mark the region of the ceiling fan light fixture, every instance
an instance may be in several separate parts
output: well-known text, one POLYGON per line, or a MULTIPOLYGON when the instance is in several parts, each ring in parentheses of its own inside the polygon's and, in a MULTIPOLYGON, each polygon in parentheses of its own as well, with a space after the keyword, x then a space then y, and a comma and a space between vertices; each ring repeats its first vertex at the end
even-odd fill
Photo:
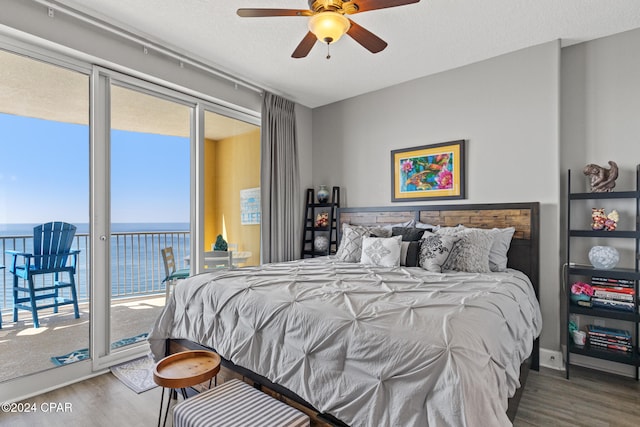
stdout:
POLYGON ((350 29, 350 23, 348 18, 341 14, 336 12, 326 11, 311 16, 308 23, 309 30, 316 36, 319 41, 329 44, 337 41, 350 29))

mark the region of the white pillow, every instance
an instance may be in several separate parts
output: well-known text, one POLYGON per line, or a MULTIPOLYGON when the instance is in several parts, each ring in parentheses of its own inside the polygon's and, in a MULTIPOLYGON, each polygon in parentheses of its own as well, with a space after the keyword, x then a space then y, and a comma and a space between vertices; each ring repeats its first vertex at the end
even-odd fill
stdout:
MULTIPOLYGON (((408 221, 403 223, 391 224, 384 225, 380 228, 382 228, 389 231, 390 234, 391 232, 393 227, 413 227, 415 223, 415 220, 410 220, 408 221)), ((390 237, 390 235, 386 237, 390 237)))
POLYGON ((438 228, 437 226, 431 224, 419 222, 416 222, 414 226, 413 225, 414 228, 427 229, 431 231, 432 231, 438 228))
POLYGON ((396 267, 400 266, 400 260, 402 236, 395 236, 390 238, 368 237, 363 237, 362 242, 361 264, 365 264, 383 267, 396 267))

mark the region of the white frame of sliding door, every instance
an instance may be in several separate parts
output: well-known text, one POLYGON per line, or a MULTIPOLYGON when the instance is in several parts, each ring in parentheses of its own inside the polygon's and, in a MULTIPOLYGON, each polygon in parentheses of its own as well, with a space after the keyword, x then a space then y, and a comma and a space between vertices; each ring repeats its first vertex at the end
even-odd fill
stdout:
MULTIPOLYGON (((147 343, 129 346, 112 353, 110 347, 111 337, 111 261, 110 251, 111 219, 110 189, 111 175, 111 122, 110 118, 111 104, 110 90, 112 86, 117 86, 183 105, 190 108, 190 213, 200 211, 196 190, 199 186, 199 173, 198 134, 198 124, 197 103, 195 99, 167 88, 130 76, 97 66, 93 70, 93 88, 91 124, 92 146, 96 148, 92 158, 93 173, 92 194, 103 196, 92 198, 92 232, 91 243, 94 267, 92 277, 92 308, 91 337, 90 351, 94 370, 99 370, 148 353, 147 343)), ((194 255, 202 240, 201 219, 190 214, 190 252, 194 255)), ((192 264, 192 274, 197 264, 192 264)))

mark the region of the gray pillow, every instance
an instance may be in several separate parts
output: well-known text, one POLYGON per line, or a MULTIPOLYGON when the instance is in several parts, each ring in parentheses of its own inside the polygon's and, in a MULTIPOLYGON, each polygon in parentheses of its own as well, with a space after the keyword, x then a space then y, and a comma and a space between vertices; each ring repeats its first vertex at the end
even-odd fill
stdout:
POLYGON ((452 249, 450 256, 442 267, 443 270, 450 270, 477 273, 487 273, 491 272, 489 265, 489 254, 494 238, 492 234, 483 230, 475 229, 465 229, 455 234, 460 238, 452 249))
POLYGON ((492 246, 489 255, 489 263, 491 271, 498 272, 506 271, 508 260, 507 254, 509 250, 511 241, 515 231, 515 227, 501 228, 492 228, 490 231, 494 238, 492 246))
POLYGON ((450 255, 454 245, 457 241, 458 237, 430 233, 421 240, 420 245, 419 265, 424 269, 432 272, 441 273, 442 271, 442 266, 450 255))

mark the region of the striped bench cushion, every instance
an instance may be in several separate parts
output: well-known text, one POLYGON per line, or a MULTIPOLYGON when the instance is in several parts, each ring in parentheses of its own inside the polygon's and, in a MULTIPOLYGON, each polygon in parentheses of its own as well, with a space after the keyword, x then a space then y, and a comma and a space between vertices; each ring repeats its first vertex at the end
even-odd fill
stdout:
POLYGON ((243 427, 250 426, 273 427, 301 427, 310 425, 309 416, 275 399, 240 380, 234 379, 212 389, 190 398, 176 405, 173 412, 174 427, 243 427))

